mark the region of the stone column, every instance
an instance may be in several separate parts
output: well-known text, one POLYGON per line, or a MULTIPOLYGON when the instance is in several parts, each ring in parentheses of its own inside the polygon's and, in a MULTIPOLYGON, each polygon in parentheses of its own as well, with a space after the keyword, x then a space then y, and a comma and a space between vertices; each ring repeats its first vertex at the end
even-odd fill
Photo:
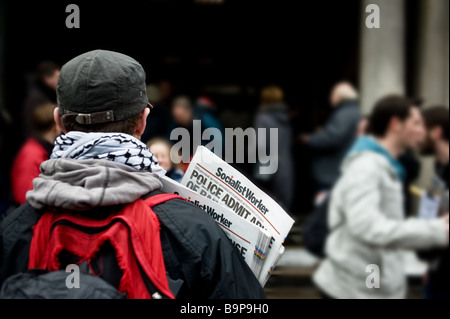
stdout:
POLYGON ((418 54, 416 86, 415 89, 417 95, 423 98, 426 106, 441 105, 449 106, 449 6, 449 0, 420 0, 420 6, 419 31, 417 49, 418 54))
POLYGON ((368 115, 372 109, 377 100, 386 95, 391 94, 405 94, 405 0, 363 0, 361 10, 360 70, 360 83, 361 107, 363 114, 368 115), (380 13, 380 28, 376 29, 369 29, 366 25, 366 19, 369 13, 366 13, 366 7, 371 4, 379 5, 380 13))

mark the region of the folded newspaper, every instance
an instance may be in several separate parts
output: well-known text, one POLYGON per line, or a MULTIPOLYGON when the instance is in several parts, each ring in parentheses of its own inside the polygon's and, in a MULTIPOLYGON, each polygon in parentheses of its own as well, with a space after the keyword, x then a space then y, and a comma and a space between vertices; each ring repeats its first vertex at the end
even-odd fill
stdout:
POLYGON ((162 177, 163 191, 167 193, 173 193, 181 196, 190 202, 203 210, 215 220, 217 224, 221 227, 242 256, 257 278, 260 275, 269 246, 271 235, 267 232, 247 221, 241 219, 230 210, 178 183, 167 177, 162 177))
POLYGON ((185 188, 180 187, 173 183, 169 184, 168 180, 164 178, 164 192, 176 192, 192 201, 198 201, 198 205, 206 205, 203 209, 207 212, 214 209, 216 213, 212 215, 225 231, 233 243, 253 254, 252 258, 243 256, 257 277, 260 283, 264 287, 284 251, 283 243, 294 223, 293 219, 282 209, 280 205, 254 185, 249 179, 204 147, 199 146, 191 162, 181 183, 185 188), (197 196, 192 195, 197 192, 197 196))

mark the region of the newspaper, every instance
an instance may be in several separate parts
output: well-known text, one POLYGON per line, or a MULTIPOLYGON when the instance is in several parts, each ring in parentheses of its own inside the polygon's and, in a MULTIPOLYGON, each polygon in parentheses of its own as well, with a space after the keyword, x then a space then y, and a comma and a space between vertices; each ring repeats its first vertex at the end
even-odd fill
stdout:
POLYGON ((431 193, 424 191, 420 201, 419 210, 419 218, 423 219, 430 220, 438 218, 441 206, 441 197, 435 195, 429 194, 431 193))
POLYGON ((235 215, 268 232, 272 237, 269 245, 269 249, 261 272, 258 278, 261 283, 264 286, 275 267, 284 249, 282 246, 295 221, 281 208, 281 206, 259 189, 246 177, 203 146, 199 146, 191 162, 181 183, 188 188, 213 201, 231 210, 235 215))
POLYGON ((275 267, 278 263, 283 255, 285 251, 285 247, 283 246, 281 246, 276 256, 275 260, 268 273, 265 277, 262 282, 262 286, 264 287, 268 281, 270 277, 270 276, 274 270, 275 267))
POLYGON ((173 193, 179 195, 200 208, 210 215, 223 230, 249 266, 258 279, 261 272, 268 249, 271 237, 269 233, 247 221, 241 219, 230 210, 207 198, 189 189, 165 176, 161 178, 163 186, 163 191, 167 193, 173 193))

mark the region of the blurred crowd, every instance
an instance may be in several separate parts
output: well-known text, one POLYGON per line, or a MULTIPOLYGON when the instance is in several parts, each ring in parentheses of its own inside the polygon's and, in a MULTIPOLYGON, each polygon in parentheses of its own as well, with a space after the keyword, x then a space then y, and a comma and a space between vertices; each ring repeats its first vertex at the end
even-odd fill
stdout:
MULTIPOLYGON (((314 179, 314 210, 305 228, 305 241, 309 250, 324 260, 313 278, 325 298, 404 298, 406 286, 401 251, 406 249, 418 251, 419 257, 429 262, 430 268, 424 293, 427 298, 448 298, 449 283, 446 269, 448 265, 448 181, 449 147, 448 106, 428 106, 425 102, 394 95, 381 98, 368 116, 363 116, 358 105, 359 95, 357 90, 350 82, 339 82, 331 89, 329 103, 333 111, 324 126, 315 132, 295 136, 289 107, 285 101, 283 89, 277 86, 264 87, 260 93, 260 104, 253 118, 253 128, 277 128, 279 137, 278 152, 278 171, 272 175, 259 175, 256 168, 250 177, 290 212, 295 210, 296 182, 294 150, 303 147, 309 148, 314 156, 310 170, 314 179), (421 173, 420 155, 430 155, 435 157, 435 175, 430 181, 430 191, 441 198, 441 204, 434 219, 420 219, 412 204, 411 185, 421 173), (368 289, 366 269, 371 264, 381 268, 380 279, 370 283, 380 288, 368 289)), ((52 62, 42 62, 29 80, 29 88, 23 104, 23 122, 26 141, 17 154, 10 171, 10 190, 13 207, 24 203, 26 192, 33 188, 32 180, 40 174, 39 165, 49 158, 55 140, 61 133, 53 119, 54 110, 57 105, 56 88, 60 67, 52 62)), ((147 87, 149 102, 153 105, 142 140, 156 157, 170 178, 180 182, 189 163, 173 164, 170 155, 171 146, 178 141, 170 140, 170 134, 174 128, 183 127, 192 133, 194 120, 201 120, 202 129, 215 128, 223 132, 224 125, 215 102, 207 95, 191 96, 177 95, 168 79, 147 87)), ((12 203, 4 203, 5 208, 12 203)))

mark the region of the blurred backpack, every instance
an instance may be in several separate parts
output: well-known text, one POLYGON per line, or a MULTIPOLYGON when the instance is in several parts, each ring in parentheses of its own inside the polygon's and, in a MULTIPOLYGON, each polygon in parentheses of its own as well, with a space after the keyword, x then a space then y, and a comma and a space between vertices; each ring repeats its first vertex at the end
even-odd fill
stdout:
POLYGON ((322 201, 320 204, 318 204, 312 214, 307 221, 304 227, 303 234, 303 241, 308 251, 314 255, 321 258, 325 258, 325 251, 326 241, 329 233, 328 220, 328 213, 330 202, 330 195, 328 194, 322 201))
POLYGON ((65 270, 48 272, 44 270, 34 269, 27 272, 14 275, 7 279, 4 283, 0 292, 0 299, 124 299, 127 295, 120 292, 104 280, 98 277, 86 274, 81 272, 79 277, 80 285, 79 289, 68 289, 66 282, 68 274, 65 270))
POLYGON ((85 268, 84 273, 99 277, 107 282, 130 299, 175 299, 169 288, 162 251, 160 237, 160 226, 158 218, 151 208, 169 200, 182 197, 171 194, 160 194, 148 198, 144 200, 140 199, 126 206, 118 212, 102 219, 94 219, 85 215, 66 212, 48 212, 43 215, 35 227, 30 249, 28 269, 41 269, 47 271, 56 271, 65 270, 68 265, 76 265, 80 268, 85 268))

